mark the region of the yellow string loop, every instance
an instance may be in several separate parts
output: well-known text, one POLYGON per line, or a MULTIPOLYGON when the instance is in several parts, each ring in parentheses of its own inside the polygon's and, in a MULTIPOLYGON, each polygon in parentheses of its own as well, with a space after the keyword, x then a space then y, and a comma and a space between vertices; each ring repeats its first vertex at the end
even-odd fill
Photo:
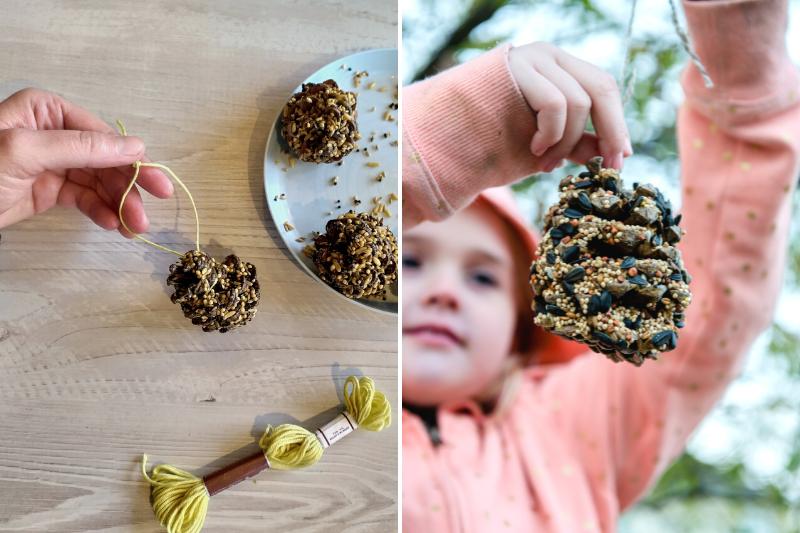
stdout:
MULTIPOLYGON (((159 249, 182 257, 184 254, 180 252, 158 244, 132 231, 127 225, 123 217, 123 206, 128 195, 138 179, 141 167, 151 167, 160 169, 166 172, 174 181, 178 183, 185 192, 190 200, 194 213, 196 224, 195 249, 200 251, 200 228, 199 217, 194 199, 188 188, 183 182, 170 168, 165 165, 157 163, 149 163, 138 161, 133 163, 134 170, 134 174, 131 180, 121 198, 118 211, 118 215, 122 226, 137 239, 159 249)), ((127 136, 127 132, 125 127, 121 120, 117 120, 116 123, 122 136, 127 136)))

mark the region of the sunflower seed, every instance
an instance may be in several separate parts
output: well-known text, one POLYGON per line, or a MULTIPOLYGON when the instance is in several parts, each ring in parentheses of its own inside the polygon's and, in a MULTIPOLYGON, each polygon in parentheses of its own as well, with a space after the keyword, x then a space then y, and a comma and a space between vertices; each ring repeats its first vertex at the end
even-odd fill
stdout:
MULTIPOLYGON (((576 189, 579 189, 588 188, 592 186, 594 182, 591 180, 583 180, 576 182, 573 184, 576 189)), ((587 173, 583 173, 581 174, 585 174, 587 173)))
POLYGON ((673 331, 672 332, 671 330, 670 335, 668 342, 670 349, 674 349, 673 350, 677 348, 678 338, 677 334, 673 331))
POLYGON ((573 284, 567 281, 562 281, 562 285, 565 291, 569 296, 573 296, 574 294, 574 288, 573 284))
POLYGON ((585 278, 586 273, 583 267, 578 266, 569 271, 564 278, 565 281, 572 283, 577 282, 585 278))
POLYGON ((609 346, 614 346, 615 342, 610 336, 602 332, 598 331, 593 331, 591 335, 600 341, 600 342, 609 346))
POLYGON ((678 215, 674 217, 673 223, 676 225, 679 225, 682 219, 682 214, 678 214, 678 215))
POLYGON ((585 171, 579 174, 578 177, 583 178, 590 178, 594 176, 595 175, 591 172, 585 171))
POLYGON ((577 197, 580 209, 587 213, 591 213, 592 209, 592 203, 588 195, 584 192, 580 192, 577 197))
POLYGON ((557 316, 565 316, 566 312, 557 306, 549 304, 546 304, 545 309, 547 313, 557 316))
POLYGON ((584 215, 584 213, 580 211, 573 208, 569 208, 565 209, 563 214, 569 218, 578 219, 582 218, 584 215))
POLYGON ((640 286, 646 286, 648 283, 646 279, 642 274, 631 277, 626 280, 630 283, 640 286))
POLYGON ((683 278, 680 272, 672 272, 674 273, 670 274, 669 278, 674 281, 679 281, 677 282, 683 281, 683 278))
POLYGON ((554 228, 550 230, 549 234, 550 238, 559 240, 563 238, 565 235, 562 230, 558 228, 554 228))
POLYGON ((548 264, 553 265, 556 263, 556 254, 552 251, 548 251, 546 255, 546 259, 548 263, 548 264))
POLYGON ((556 228, 558 229, 564 233, 564 235, 568 235, 570 236, 575 234, 576 230, 576 228, 569 223, 564 223, 560 225, 556 228))
POLYGON ((620 266, 621 269, 626 270, 635 266, 636 262, 636 258, 628 256, 630 257, 625 258, 620 266))
POLYGON ((580 255, 580 249, 578 245, 574 245, 566 248, 562 251, 561 257, 564 262, 569 264, 573 263, 579 259, 580 255))
POLYGON ((604 313, 610 310, 612 305, 612 300, 613 302, 612 296, 609 292, 604 290, 600 295, 599 300, 600 305, 599 310, 600 312, 604 313))
POLYGON ((671 337, 674 333, 670 330, 666 330, 658 333, 652 336, 651 341, 653 346, 658 348, 665 347, 669 342, 670 344, 671 337))

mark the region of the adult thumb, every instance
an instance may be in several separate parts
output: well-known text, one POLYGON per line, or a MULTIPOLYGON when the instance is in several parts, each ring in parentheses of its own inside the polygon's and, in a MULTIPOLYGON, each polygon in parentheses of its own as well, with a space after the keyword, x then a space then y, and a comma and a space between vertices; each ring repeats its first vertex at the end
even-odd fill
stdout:
POLYGON ((31 175, 36 175, 46 170, 55 170, 73 168, 107 168, 131 164, 144 156, 144 142, 136 137, 125 137, 112 134, 90 131, 60 130, 33 130, 16 128, 0 131, 0 155, 6 156, 27 173, 31 175))

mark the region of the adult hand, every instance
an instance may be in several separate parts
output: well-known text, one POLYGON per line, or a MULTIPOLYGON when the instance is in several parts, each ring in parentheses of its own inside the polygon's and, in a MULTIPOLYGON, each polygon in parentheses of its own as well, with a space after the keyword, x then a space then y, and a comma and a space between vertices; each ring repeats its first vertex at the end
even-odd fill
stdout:
MULTIPOLYGON (((91 113, 50 92, 36 89, 24 89, 0 103, 0 228, 43 212, 57 205, 77 208, 99 226, 109 230, 118 229, 125 237, 132 237, 121 225, 117 214, 120 199, 132 176, 131 164, 138 160, 146 161, 144 144, 140 138, 120 136, 107 124, 91 113)), ((136 184, 158 198, 168 198, 173 192, 173 187, 168 178, 155 168, 142 167, 136 184)), ((149 226, 139 192, 135 186, 127 197, 123 211, 126 224, 137 233, 145 232, 149 226)))

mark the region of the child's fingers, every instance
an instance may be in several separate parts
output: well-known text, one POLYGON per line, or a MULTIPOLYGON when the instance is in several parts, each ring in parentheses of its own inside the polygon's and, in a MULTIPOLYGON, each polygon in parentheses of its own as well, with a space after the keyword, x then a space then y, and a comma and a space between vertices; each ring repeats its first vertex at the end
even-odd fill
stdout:
MULTIPOLYGON (((566 158, 578 164, 583 165, 587 163, 591 158, 597 156, 599 152, 599 140, 595 134, 588 132, 584 132, 577 144, 574 146, 572 151, 566 158)), ((603 166, 607 168, 615 168, 621 171, 623 164, 623 159, 614 159, 610 160, 604 160, 603 166)))
POLYGON ((554 62, 543 62, 537 65, 537 70, 559 89, 558 90, 565 96, 567 104, 567 112, 565 128, 561 140, 554 145, 548 148, 544 165, 546 167, 567 157, 572 151, 581 138, 585 131, 590 112, 592 102, 590 97, 573 77, 554 62))
POLYGON ((558 56, 558 63, 579 82, 589 95, 592 101, 591 115, 599 142, 600 154, 608 161, 621 159, 618 154, 630 155, 632 151, 629 139, 630 138, 623 114, 622 101, 616 82, 612 76, 592 65, 566 53, 560 52, 558 56))
POLYGON ((567 102, 565 97, 557 87, 541 74, 517 56, 511 56, 508 61, 520 63, 514 67, 516 73, 516 80, 528 104, 537 114, 537 130, 531 141, 531 151, 535 156, 540 156, 551 146, 555 145, 562 138, 566 124, 567 116, 567 102))

